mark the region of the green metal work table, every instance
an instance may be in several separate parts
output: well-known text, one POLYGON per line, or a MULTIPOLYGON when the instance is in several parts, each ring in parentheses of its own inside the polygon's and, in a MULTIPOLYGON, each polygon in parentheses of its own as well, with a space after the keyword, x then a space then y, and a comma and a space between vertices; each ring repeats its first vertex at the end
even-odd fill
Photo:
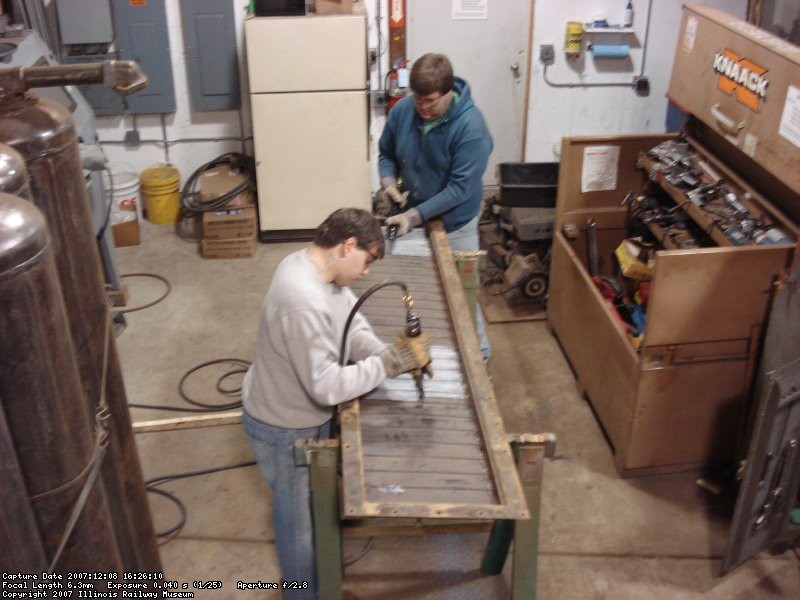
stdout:
MULTIPOLYGON (((535 599, 540 494, 543 458, 553 452, 555 439, 552 435, 506 434, 493 390, 482 360, 473 321, 477 280, 477 256, 454 258, 441 222, 432 222, 422 240, 400 238, 391 255, 376 263, 367 276, 351 287, 359 295, 375 284, 388 279, 404 281, 413 297, 415 310, 420 314, 423 330, 431 336, 433 379, 424 379, 425 398, 419 401, 413 379, 408 375, 389 380, 361 399, 347 403, 339 409, 339 439, 310 441, 297 447, 298 464, 310 465, 317 562, 321 600, 342 598, 343 564, 341 542, 343 525, 378 523, 379 528, 412 523, 493 523, 481 570, 489 576, 501 572, 513 538, 512 598, 535 599), (341 482, 336 474, 341 464, 341 482)), ((380 337, 390 343, 401 330, 406 319, 400 287, 386 287, 373 294, 360 308, 380 337)))

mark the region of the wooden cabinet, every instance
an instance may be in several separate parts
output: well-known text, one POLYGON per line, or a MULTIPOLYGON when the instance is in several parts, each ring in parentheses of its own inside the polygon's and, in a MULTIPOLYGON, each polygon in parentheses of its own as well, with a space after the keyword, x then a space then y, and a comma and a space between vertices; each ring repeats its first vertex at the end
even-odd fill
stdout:
POLYGON ((624 476, 691 469, 730 461, 744 425, 745 409, 775 281, 790 262, 798 234, 795 224, 695 140, 689 138, 688 147, 701 163, 738 192, 753 213, 775 225, 788 237, 788 243, 736 245, 702 208, 687 199, 684 191, 653 172, 647 152, 675 136, 644 136, 563 139, 551 267, 548 319, 614 451, 616 469, 624 476), (589 271, 588 221, 595 223, 598 254, 601 259, 599 275, 617 279, 614 251, 629 234, 629 209, 622 202, 629 192, 635 195, 656 195, 687 215, 694 228, 702 233, 697 247, 682 247, 668 234, 653 227, 658 244, 650 284, 646 326, 637 346, 626 332, 613 305, 602 296, 589 271), (602 173, 612 184, 587 187, 587 173, 598 166, 588 164, 599 151, 614 157, 602 173))

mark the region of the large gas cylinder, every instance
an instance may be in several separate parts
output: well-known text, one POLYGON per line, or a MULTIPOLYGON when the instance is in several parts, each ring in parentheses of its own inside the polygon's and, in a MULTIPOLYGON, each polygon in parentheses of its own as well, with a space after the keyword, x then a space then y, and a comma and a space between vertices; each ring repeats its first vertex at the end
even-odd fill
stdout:
MULTIPOLYGON (((0 539, 8 541, 0 546, 0 569, 5 573, 12 573, 27 569, 31 572, 42 572, 48 565, 35 517, 25 489, 24 476, 16 456, 17 449, 4 412, 0 409, 0 481, 4 482, 0 490, 0 513, 6 517, 0 520, 0 539)), ((27 173, 24 160, 15 150, 0 144, 0 190, 29 198, 27 173)), ((5 266, 12 247, 17 249, 28 244, 20 242, 21 235, 16 231, 9 239, 0 239, 0 289, 4 286, 7 270, 5 266)), ((5 220, 0 219, 0 227, 8 236, 9 226, 5 220)), ((4 400, 0 396, 0 406, 4 400)))
POLYGON ((0 522, 0 538, 3 542, 0 546, 0 569, 4 573, 30 572, 41 573, 47 569, 48 563, 32 507, 25 492, 25 485, 22 471, 16 456, 15 444, 4 413, 0 409, 0 481, 4 482, 0 490, 0 512, 4 517, 0 522))
MULTIPOLYGON (((3 523, 18 518, 12 525, 21 529, 4 541, 2 571, 6 573, 46 571, 55 558, 66 530, 68 520, 95 458, 94 418, 83 396, 65 309, 44 219, 40 211, 29 202, 0 192, 0 332, 0 397, 3 419, 0 429, 2 472, 12 477, 0 490, 3 507, 13 507, 13 513, 3 513, 3 523), (22 533, 25 537, 12 543, 22 533)), ((91 487, 83 512, 54 567, 58 571, 119 572, 122 568, 103 486, 91 487)))
MULTIPOLYGON (((107 308, 100 262, 90 217, 88 196, 82 173, 76 133, 70 114, 64 107, 28 92, 25 77, 36 77, 36 73, 45 73, 48 85, 69 84, 73 81, 58 76, 60 66, 43 69, 0 69, 0 142, 12 147, 24 158, 29 175, 31 199, 44 215, 52 240, 56 268, 60 282, 84 397, 92 415, 98 406, 103 388, 111 412, 108 453, 101 472, 122 562, 126 571, 159 572, 161 565, 137 452, 133 436, 128 406, 114 341, 106 339, 107 308), (107 351, 108 368, 104 387, 103 366, 107 351)), ((77 71, 67 65, 64 72, 71 76, 77 71)), ((91 65, 84 73, 100 73, 91 65)), ((83 77, 81 83, 92 82, 83 77)))
POLYGON ((13 149, 7 146, 0 144, 0 191, 23 198, 30 200, 30 194, 28 182, 28 176, 25 162, 21 155, 13 149))

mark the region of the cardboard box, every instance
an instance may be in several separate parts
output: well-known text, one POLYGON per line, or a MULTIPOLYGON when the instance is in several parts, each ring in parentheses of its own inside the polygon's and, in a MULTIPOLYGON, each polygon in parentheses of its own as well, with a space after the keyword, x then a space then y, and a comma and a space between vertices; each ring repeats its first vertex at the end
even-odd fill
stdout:
POLYGON ((202 219, 202 237, 206 240, 218 240, 255 237, 256 233, 256 209, 252 206, 241 208, 231 208, 204 212, 202 219))
POLYGON ((255 253, 257 243, 255 236, 248 238, 244 238, 213 240, 209 240, 205 239, 201 241, 201 255, 206 258, 245 258, 252 257, 255 253))
POLYGON ((623 276, 637 280, 651 279, 655 263, 654 259, 649 256, 649 251, 643 248, 639 243, 634 240, 623 240, 615 250, 615 255, 618 261, 623 276))
MULTIPOLYGON (((208 170, 203 173, 200 178, 199 187, 200 198, 202 202, 210 202, 220 197, 234 189, 246 181, 246 176, 239 172, 230 169, 229 165, 222 165, 208 170)), ((255 206, 255 199, 250 189, 244 191, 227 202, 226 206, 233 207, 255 206)))
POLYGON ((316 0, 315 5, 315 10, 318 15, 337 14, 351 14, 353 11, 353 0, 316 0))
POLYGON ((115 247, 132 246, 140 245, 140 228, 135 206, 124 206, 116 215, 112 215, 112 231, 115 247))
POLYGON ((685 5, 668 94, 669 98, 685 112, 693 115, 797 194, 800 194, 800 128, 797 124, 800 117, 800 47, 712 7, 701 5, 685 5))

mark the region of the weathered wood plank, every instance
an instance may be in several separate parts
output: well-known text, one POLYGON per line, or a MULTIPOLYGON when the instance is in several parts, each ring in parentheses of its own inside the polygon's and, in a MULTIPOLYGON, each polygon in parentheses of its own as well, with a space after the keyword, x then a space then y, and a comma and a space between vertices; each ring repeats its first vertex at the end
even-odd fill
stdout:
POLYGON ((423 446, 408 444, 401 448, 395 443, 388 442, 384 443, 372 443, 367 446, 362 445, 362 457, 371 461, 378 457, 395 456, 407 461, 422 455, 431 458, 439 458, 473 460, 479 462, 484 469, 488 470, 482 450, 477 446, 453 445, 423 446))
POLYGON ((389 473, 400 472, 422 472, 444 474, 482 474, 485 478, 487 474, 485 464, 481 460, 459 457, 440 458, 427 455, 422 456, 406 457, 370 455, 369 468, 389 473))

